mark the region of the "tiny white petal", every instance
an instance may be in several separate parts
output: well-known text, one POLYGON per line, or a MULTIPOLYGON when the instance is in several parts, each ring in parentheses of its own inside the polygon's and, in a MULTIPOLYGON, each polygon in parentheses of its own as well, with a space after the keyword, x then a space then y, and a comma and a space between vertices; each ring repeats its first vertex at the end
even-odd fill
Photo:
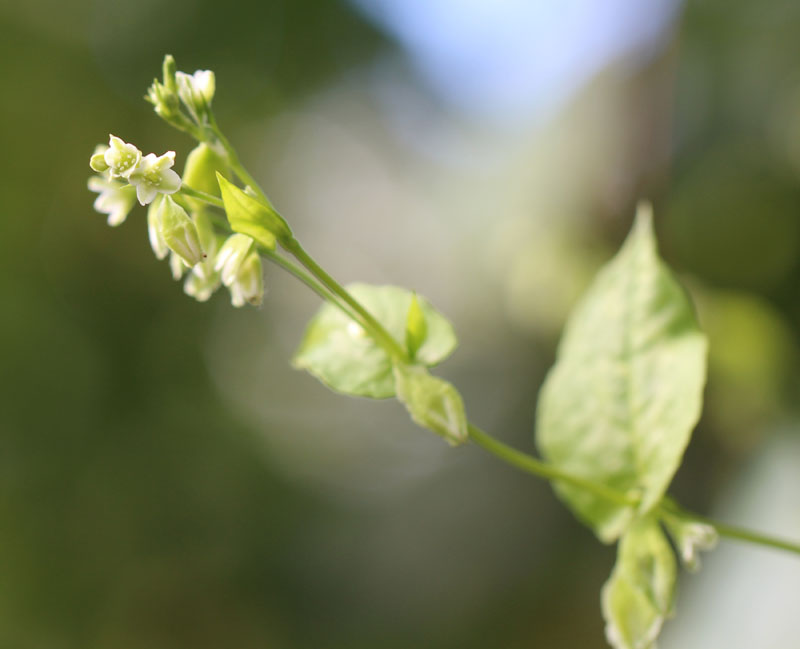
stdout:
POLYGON ((155 188, 150 185, 144 184, 137 184, 136 189, 137 199, 142 206, 149 204, 156 196, 158 192, 155 188))

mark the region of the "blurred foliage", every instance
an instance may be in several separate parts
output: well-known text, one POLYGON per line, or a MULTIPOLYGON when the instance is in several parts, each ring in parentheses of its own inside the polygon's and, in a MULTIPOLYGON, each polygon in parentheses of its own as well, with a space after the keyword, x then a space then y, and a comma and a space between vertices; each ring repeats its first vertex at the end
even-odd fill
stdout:
MULTIPOLYGON (((679 474, 676 492, 692 506, 710 503, 776 419, 797 417, 800 225, 800 6, 789 0, 742 3, 707 0, 687 4, 671 46, 636 73, 603 72, 546 126, 493 141, 479 171, 460 159, 451 169, 373 116, 381 102, 354 83, 367 69, 398 56, 391 44, 346 3, 328 0, 123 2, 37 0, 0 4, 0 146, 2 150, 0 241, 0 560, 0 645, 18 648, 327 647, 603 647, 597 592, 613 561, 553 498, 549 489, 466 448, 453 453, 409 424, 401 411, 333 396, 286 366, 314 301, 277 276, 263 312, 233 311, 222 297, 205 306, 187 299, 149 252, 143 219, 134 214, 119 230, 106 227, 85 187, 90 151, 112 131, 148 151, 187 150, 189 142, 157 121, 141 98, 168 51, 182 69, 211 68, 218 74, 217 112, 245 157, 270 179, 293 178, 273 188, 282 205, 297 206, 304 237, 317 231, 326 260, 379 264, 372 277, 343 278, 411 283, 453 318, 464 347, 442 371, 464 391, 469 414, 513 443, 529 448, 534 394, 553 355, 554 335, 573 297, 621 239, 641 187, 652 189, 664 255, 696 285, 701 319, 710 332, 712 381, 706 415, 679 474), (332 88, 345 88, 346 99, 326 103, 332 88), (326 218, 306 211, 316 195, 326 218), (345 187, 337 208, 330 187, 345 187), (533 150, 549 155, 529 166, 533 150)), ((432 143, 428 127, 438 108, 416 112, 414 126, 432 143)))

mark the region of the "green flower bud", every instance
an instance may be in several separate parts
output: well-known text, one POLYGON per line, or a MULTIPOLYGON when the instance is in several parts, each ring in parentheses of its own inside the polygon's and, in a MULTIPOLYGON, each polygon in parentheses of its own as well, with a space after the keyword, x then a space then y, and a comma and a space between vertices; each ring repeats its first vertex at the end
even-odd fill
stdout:
POLYGON ((212 222, 207 213, 203 211, 194 212, 192 217, 196 226, 201 245, 208 257, 194 266, 189 273, 184 284, 184 292, 198 301, 203 302, 208 300, 221 284, 220 274, 214 268, 215 257, 222 244, 224 237, 216 233, 212 222))
POLYGON ((104 145, 98 145, 90 159, 90 166, 95 172, 102 173, 109 169, 109 167, 105 160, 105 152, 109 149, 104 145))
POLYGON ((164 196, 155 212, 156 226, 160 235, 168 247, 185 261, 187 265, 191 267, 203 260, 206 256, 202 248, 196 226, 184 210, 170 196, 164 196))
POLYGON ((177 90, 176 77, 176 64, 173 56, 169 54, 166 54, 162 64, 163 82, 166 89, 170 94, 174 94, 177 90))
POLYGON ((145 99, 154 105, 156 113, 165 120, 172 122, 175 118, 179 116, 179 109, 180 103, 176 93, 170 91, 161 83, 155 79, 148 90, 145 99))

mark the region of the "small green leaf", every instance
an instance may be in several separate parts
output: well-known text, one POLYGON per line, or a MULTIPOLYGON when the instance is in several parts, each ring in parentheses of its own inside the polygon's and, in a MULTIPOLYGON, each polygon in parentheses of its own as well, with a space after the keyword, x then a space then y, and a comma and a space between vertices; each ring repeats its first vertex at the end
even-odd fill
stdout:
POLYGON ((219 173, 216 173, 227 217, 234 231, 251 237, 260 244, 269 249, 275 249, 277 240, 290 236, 291 232, 287 224, 277 212, 257 199, 252 197, 232 183, 219 173))
POLYGON ((457 445, 467 440, 468 436, 466 415, 462 398, 452 384, 438 377, 432 376, 424 366, 399 364, 394 365, 394 373, 397 397, 406 407, 413 421, 422 427, 441 435, 450 445, 457 445))
POLYGON ((414 293, 407 313, 405 337, 406 345, 409 357, 413 362, 417 352, 424 342, 427 335, 427 324, 424 313, 417 298, 416 293, 414 293))
POLYGON ((677 568, 674 554, 657 521, 650 517, 636 521, 623 536, 619 544, 617 562, 601 593, 601 604, 606 626, 606 638, 615 649, 649 649, 653 647, 665 619, 672 615, 677 568))
MULTIPOLYGON (((376 398, 387 398, 395 395, 395 382, 392 369, 392 358, 356 323, 330 303, 325 303, 308 325, 302 342, 293 359, 294 367, 307 370, 332 389, 346 394, 376 398)), ((392 286, 373 286, 365 284, 353 284, 346 288, 387 330, 397 340, 402 340, 406 330, 407 317, 412 299, 412 293, 405 289, 392 286)), ((442 361, 455 349, 457 342, 451 324, 423 298, 417 298, 427 325, 428 332, 424 342, 417 351, 416 360, 421 365, 432 366, 442 361)))
MULTIPOLYGON (((640 495, 640 515, 659 502, 678 467, 701 410, 706 362, 706 339, 697 326, 694 313, 683 289, 658 257, 649 208, 640 208, 634 227, 620 252, 600 273, 569 319, 558 351, 557 362, 549 374, 540 395, 537 416, 537 443, 543 455, 560 469, 603 484, 618 491, 640 495)), ((609 543, 618 537, 637 513, 633 507, 615 504, 578 488, 556 483, 556 490, 578 516, 594 529, 600 539, 609 543)))

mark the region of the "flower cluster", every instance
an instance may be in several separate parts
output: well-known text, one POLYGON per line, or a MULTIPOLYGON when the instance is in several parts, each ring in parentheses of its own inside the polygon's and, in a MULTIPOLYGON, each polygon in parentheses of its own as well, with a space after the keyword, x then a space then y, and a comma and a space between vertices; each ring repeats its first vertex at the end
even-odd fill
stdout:
POLYGON ((99 146, 90 159, 90 167, 101 175, 99 178, 108 182, 102 183, 95 179, 90 180, 90 190, 102 192, 94 207, 99 211, 109 214, 109 224, 116 225, 122 223, 127 215, 120 217, 118 194, 118 190, 124 189, 129 185, 135 188, 136 197, 141 205, 146 205, 152 202, 158 194, 173 194, 181 188, 181 177, 171 169, 175 161, 175 151, 169 151, 158 157, 153 153, 143 156, 138 148, 111 134, 108 147, 99 146), (114 223, 112 223, 112 213, 107 208, 108 204, 114 207, 114 223))
POLYGON ((157 114, 163 119, 175 127, 187 132, 202 140, 202 133, 209 124, 211 116, 210 107, 215 91, 215 74, 208 70, 199 70, 192 74, 176 71, 175 62, 172 56, 168 55, 164 58, 163 73, 163 82, 155 79, 149 89, 145 98, 153 105, 157 114))
MULTIPOLYGON (((108 225, 117 226, 124 222, 137 200, 142 205, 148 205, 147 221, 150 244, 158 260, 168 258, 173 278, 180 281, 185 275, 184 292, 200 301, 206 301, 222 285, 228 288, 233 306, 239 307, 245 304, 260 305, 264 290, 261 259, 252 238, 242 234, 234 234, 227 238, 217 232, 202 202, 182 196, 173 197, 182 187, 181 177, 174 171, 175 153, 170 151, 160 156, 153 154, 143 155, 137 147, 111 134, 108 146, 99 145, 90 159, 90 167, 98 173, 87 181, 89 189, 99 194, 93 205, 97 211, 108 215, 108 225)), ((184 176, 198 186, 210 190, 217 185, 215 173, 222 161, 216 153, 202 143, 188 157, 184 176)), ((208 80, 196 74, 179 83, 185 92, 202 87, 208 80)), ((213 95, 213 75, 210 80, 213 95)))

